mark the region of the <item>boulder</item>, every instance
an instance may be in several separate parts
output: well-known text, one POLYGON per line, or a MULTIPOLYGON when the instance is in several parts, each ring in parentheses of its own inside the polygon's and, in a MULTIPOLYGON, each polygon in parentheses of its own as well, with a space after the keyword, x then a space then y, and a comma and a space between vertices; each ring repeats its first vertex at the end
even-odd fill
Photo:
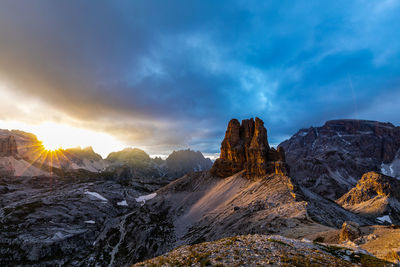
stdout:
POLYGON ((360 237, 361 236, 360 225, 355 222, 349 221, 345 221, 343 224, 339 234, 339 240, 340 242, 349 241, 353 241, 360 237))

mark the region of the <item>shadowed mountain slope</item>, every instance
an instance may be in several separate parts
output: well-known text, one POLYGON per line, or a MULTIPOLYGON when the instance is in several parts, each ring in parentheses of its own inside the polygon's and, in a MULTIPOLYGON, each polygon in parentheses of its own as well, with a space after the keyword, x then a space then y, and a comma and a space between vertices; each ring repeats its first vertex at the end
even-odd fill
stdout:
POLYGON ((286 160, 290 168, 290 175, 301 185, 321 195, 334 200, 338 198, 354 187, 361 176, 365 173, 371 171, 380 171, 384 164, 391 164, 400 148, 400 127, 396 127, 390 123, 385 123, 373 121, 357 120, 336 120, 327 122, 321 127, 311 127, 307 129, 302 129, 290 138, 279 145, 284 148, 286 155, 286 160))

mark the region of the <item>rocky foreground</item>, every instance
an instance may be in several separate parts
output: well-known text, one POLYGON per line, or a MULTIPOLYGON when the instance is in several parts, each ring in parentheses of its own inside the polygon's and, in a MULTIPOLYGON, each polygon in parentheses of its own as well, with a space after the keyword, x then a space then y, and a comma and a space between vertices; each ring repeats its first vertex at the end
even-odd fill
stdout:
POLYGON ((274 235, 248 235, 226 238, 212 242, 207 242, 190 246, 182 246, 166 254, 147 261, 135 264, 134 266, 219 266, 395 266, 392 263, 376 258, 364 250, 351 248, 345 246, 331 245, 303 240, 296 240, 274 235))

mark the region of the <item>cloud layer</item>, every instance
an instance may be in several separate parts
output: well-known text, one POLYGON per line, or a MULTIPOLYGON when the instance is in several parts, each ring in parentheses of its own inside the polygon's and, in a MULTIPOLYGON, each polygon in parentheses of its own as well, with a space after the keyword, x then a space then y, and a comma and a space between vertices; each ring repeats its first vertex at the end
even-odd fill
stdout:
POLYGON ((375 119, 399 124, 400 100, 399 96, 400 58, 399 14, 400 6, 397 1, 267 1, 262 3, 255 1, 97 1, 96 3, 85 1, 19 1, 5 0, 0 3, 0 68, 1 118, 37 121, 60 121, 84 128, 109 133, 128 145, 144 147, 151 154, 163 154, 175 149, 189 146, 207 153, 217 152, 228 120, 235 117, 240 119, 257 116, 265 120, 272 143, 278 143, 301 128, 321 124, 328 119, 343 118, 375 119), (10 103, 6 98, 11 94, 20 101, 10 110, 10 103))

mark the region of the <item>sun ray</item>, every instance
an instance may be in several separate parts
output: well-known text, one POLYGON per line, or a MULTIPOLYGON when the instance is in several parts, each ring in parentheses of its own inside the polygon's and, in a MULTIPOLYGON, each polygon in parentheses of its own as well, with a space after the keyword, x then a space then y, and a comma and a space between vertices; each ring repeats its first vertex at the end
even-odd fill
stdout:
POLYGON ((47 158, 49 151, 50 150, 45 150, 44 157, 42 161, 39 166, 39 169, 42 169, 42 167, 47 158))
MULTIPOLYGON (((58 156, 58 154, 62 154, 62 151, 60 150, 56 150, 55 153, 55 158, 59 165, 59 168, 62 169, 62 166, 58 156)), ((61 174, 63 174, 62 171, 61 174)))
POLYGON ((21 175, 25 173, 29 167, 34 166, 34 162, 35 164, 36 162, 42 155, 45 151, 46 150, 39 150, 38 148, 38 150, 34 152, 36 153, 37 151, 37 156, 32 159, 32 160, 26 162, 28 162, 28 166, 25 168, 24 169, 21 173, 21 175))

